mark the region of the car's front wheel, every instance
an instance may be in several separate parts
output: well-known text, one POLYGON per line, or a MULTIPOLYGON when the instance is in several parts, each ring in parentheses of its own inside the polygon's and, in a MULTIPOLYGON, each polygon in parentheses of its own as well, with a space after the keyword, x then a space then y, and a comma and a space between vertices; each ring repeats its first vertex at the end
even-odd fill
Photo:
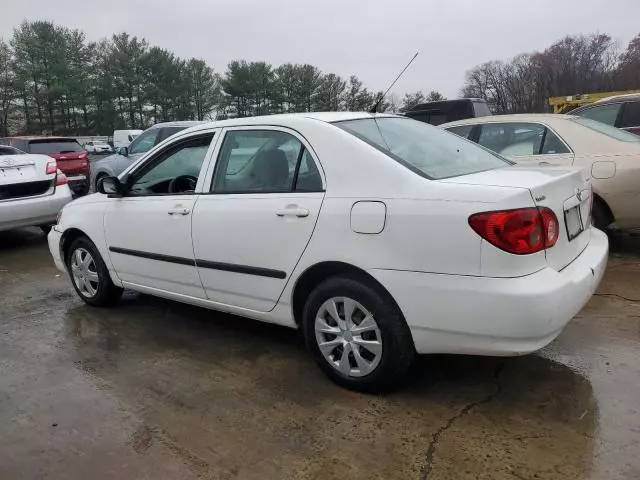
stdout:
POLYGON ((71 245, 66 256, 67 269, 70 275, 73 286, 80 298, 88 304, 95 306, 108 306, 113 304, 120 298, 123 290, 112 282, 107 268, 94 244, 87 237, 78 237, 71 245))
POLYGON ((410 332, 400 311, 388 294, 364 276, 337 276, 328 279, 313 290, 306 302, 303 315, 303 325, 307 347, 324 373, 337 383, 353 390, 369 392, 385 391, 396 385, 403 379, 415 356, 415 350, 410 332))

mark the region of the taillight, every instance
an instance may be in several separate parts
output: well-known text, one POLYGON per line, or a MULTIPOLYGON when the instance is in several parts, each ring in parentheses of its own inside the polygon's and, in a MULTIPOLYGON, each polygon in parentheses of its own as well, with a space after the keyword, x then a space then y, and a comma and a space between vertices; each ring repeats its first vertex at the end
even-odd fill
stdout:
POLYGON ((531 254, 553 246, 557 241, 559 233, 559 225, 555 213, 550 209, 545 207, 539 208, 532 207, 519 209, 478 213, 469 217, 469 224, 476 233, 493 245, 507 252, 520 255, 531 254))
POLYGON ((88 156, 87 152, 82 152, 79 156, 80 159, 87 159, 88 157, 88 156))
POLYGON ((59 186, 68 184, 68 179, 65 174, 58 170, 58 172, 56 178, 56 186, 59 186))
POLYGON ((54 159, 54 161, 51 161, 47 162, 46 167, 46 173, 47 175, 51 174, 55 174, 57 170, 57 163, 54 159))

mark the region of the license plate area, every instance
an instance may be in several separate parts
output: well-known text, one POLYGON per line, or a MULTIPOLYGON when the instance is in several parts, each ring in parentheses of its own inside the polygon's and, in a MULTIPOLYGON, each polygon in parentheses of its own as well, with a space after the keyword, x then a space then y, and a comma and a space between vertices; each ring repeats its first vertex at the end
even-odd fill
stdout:
POLYGON ((565 210, 564 215, 565 223, 568 239, 570 241, 574 239, 584 231, 584 225, 582 219, 582 215, 580 209, 580 205, 577 205, 567 210, 565 210))

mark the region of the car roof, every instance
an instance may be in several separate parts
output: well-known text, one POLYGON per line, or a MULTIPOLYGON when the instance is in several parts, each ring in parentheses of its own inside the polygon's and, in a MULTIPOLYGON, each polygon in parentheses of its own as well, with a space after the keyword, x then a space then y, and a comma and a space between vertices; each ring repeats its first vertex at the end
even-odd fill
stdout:
POLYGON ((43 139, 56 141, 57 140, 68 140, 77 141, 75 137, 52 136, 11 136, 9 137, 1 137, 4 139, 10 139, 33 140, 39 140, 43 139))
POLYGON ((330 123, 348 120, 367 119, 374 118, 398 118, 407 119, 404 116, 380 113, 373 114, 366 112, 304 112, 300 113, 293 113, 246 117, 197 123, 199 124, 188 131, 196 131, 211 128, 217 128, 238 126, 269 125, 286 126, 291 122, 306 120, 320 121, 326 123, 330 123))
MULTIPOLYGON (((151 129, 167 127, 183 127, 185 128, 201 124, 207 122, 201 121, 171 121, 167 122, 156 123, 148 129, 151 129)), ((126 131, 131 131, 129 130, 123 130, 126 131)))
MULTIPOLYGON (((632 93, 630 94, 626 94, 616 95, 604 98, 597 101, 590 105, 596 104, 616 103, 620 101, 627 100, 640 100, 640 94, 636 93, 632 93)), ((580 108, 588 107, 589 105, 586 105, 580 108)))
POLYGON ((517 114, 495 115, 471 118, 463 120, 455 121, 442 124, 440 127, 444 128, 453 126, 470 125, 475 125, 481 123, 525 122, 540 122, 562 120, 570 120, 576 118, 576 115, 535 113, 536 114, 517 114))

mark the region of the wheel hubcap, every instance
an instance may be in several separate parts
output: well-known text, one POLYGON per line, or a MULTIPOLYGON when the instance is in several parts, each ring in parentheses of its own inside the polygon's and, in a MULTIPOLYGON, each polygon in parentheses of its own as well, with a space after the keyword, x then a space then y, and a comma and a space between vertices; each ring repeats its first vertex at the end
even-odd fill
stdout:
POLYGON ((324 357, 330 365, 343 374, 352 377, 362 377, 372 372, 379 364, 382 354, 382 340, 380 331, 373 315, 360 304, 354 300, 346 297, 333 297, 322 304, 317 313, 315 321, 315 331, 317 344, 324 357))
POLYGON ((86 297, 93 297, 98 290, 99 280, 95 262, 90 253, 85 248, 78 248, 72 253, 71 260, 71 272, 74 283, 81 294, 86 297))

